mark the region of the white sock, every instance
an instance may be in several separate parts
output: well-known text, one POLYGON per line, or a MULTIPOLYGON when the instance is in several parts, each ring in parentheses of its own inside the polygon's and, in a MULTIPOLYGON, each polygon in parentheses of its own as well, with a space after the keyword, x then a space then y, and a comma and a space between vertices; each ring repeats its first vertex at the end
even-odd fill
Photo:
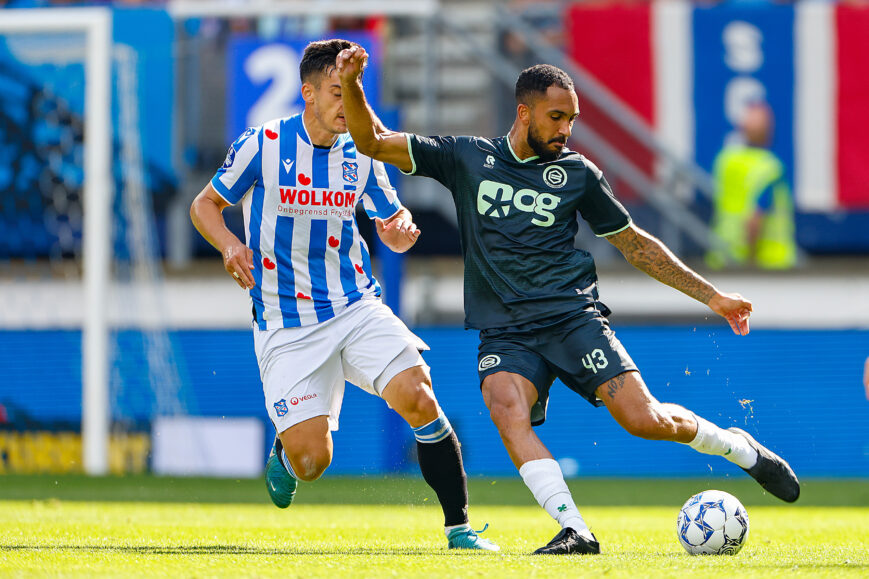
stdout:
POLYGON ((294 478, 298 480, 298 476, 295 473, 293 469, 290 461, 282 448, 279 459, 280 458, 281 462, 289 474, 294 478))
POLYGON ((444 529, 445 534, 449 539, 450 532, 456 529, 460 528, 464 530, 470 530, 472 526, 468 523, 458 525, 450 526, 446 526, 444 529))
POLYGON ((586 538, 592 539, 591 533, 574 502, 562 474, 560 467, 555 460, 547 458, 529 461, 522 465, 519 470, 525 484, 531 491, 537 501, 544 510, 564 528, 570 527, 586 538))
POLYGON ((719 455, 743 468, 751 468, 756 464, 758 457, 757 453, 744 437, 736 433, 723 429, 704 419, 695 415, 697 423, 697 433, 694 439, 688 445, 699 452, 706 454, 719 455))

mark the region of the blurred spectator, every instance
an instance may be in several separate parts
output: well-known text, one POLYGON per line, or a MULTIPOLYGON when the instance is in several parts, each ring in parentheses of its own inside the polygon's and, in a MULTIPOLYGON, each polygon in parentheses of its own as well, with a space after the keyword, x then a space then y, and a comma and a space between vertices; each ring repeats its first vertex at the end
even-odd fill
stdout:
POLYGON ((706 260, 709 267, 720 268, 732 263, 738 265, 753 264, 764 269, 788 269, 796 264, 797 254, 795 236, 793 201, 783 165, 776 155, 768 149, 772 139, 774 120, 772 111, 766 103, 752 103, 745 109, 740 128, 741 142, 725 146, 715 159, 714 170, 716 193, 713 210, 712 229, 727 247, 707 253, 706 260))

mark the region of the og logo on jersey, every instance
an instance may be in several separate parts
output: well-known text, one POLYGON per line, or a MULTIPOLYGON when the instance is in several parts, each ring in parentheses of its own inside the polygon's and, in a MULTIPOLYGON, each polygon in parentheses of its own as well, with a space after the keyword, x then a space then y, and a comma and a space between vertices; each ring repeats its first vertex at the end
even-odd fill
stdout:
POLYGON ((550 227, 555 221, 553 211, 561 201, 561 197, 545 192, 541 193, 530 189, 521 189, 515 192, 513 187, 507 184, 486 180, 479 184, 477 199, 477 211, 482 215, 495 218, 502 218, 508 216, 512 207, 522 212, 533 213, 535 216, 530 223, 543 227, 550 227))

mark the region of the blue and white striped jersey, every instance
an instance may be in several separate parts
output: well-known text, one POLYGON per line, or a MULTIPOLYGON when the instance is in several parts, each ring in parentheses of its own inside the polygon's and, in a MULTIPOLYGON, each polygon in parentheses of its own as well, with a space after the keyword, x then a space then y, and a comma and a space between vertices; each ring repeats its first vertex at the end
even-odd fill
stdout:
POLYGON ((291 117, 270 121, 259 127, 247 129, 230 147, 226 160, 211 181, 213 187, 227 202, 234 204, 242 200, 247 245, 253 251, 255 287, 250 291, 256 322, 261 330, 310 325, 326 321, 360 299, 381 295, 381 288, 373 275, 369 251, 359 232, 355 218, 355 205, 361 200, 368 217, 388 218, 401 209, 395 190, 390 184, 383 164, 357 152, 349 134, 340 135, 330 149, 312 145, 300 114, 291 117))

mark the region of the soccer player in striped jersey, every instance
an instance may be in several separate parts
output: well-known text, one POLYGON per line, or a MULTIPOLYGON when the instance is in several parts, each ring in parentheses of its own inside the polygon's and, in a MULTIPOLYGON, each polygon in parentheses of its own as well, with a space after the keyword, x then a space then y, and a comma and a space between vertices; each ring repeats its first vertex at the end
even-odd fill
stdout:
POLYGON ((282 509, 292 504, 298 480, 315 481, 330 465, 333 452, 331 429, 336 431, 346 380, 383 399, 407 421, 415 435, 421 473, 438 497, 444 513, 449 548, 497 551, 499 546, 481 537, 468 525, 466 480, 458 440, 433 393, 429 371, 420 353, 428 348, 379 299, 381 288, 372 273, 370 254, 355 222, 355 207, 360 201, 369 217, 375 220, 378 237, 393 251, 404 252, 414 245, 419 235, 409 211, 400 204, 382 163, 358 153, 346 129, 339 81, 335 72, 337 54, 353 44, 337 39, 309 43, 300 64, 304 113, 247 129, 231 146, 224 164, 191 205, 191 219, 198 230, 222 255, 227 273, 251 295, 254 340, 268 413, 278 433, 266 469, 266 481, 271 500, 282 509), (226 226, 221 211, 241 201, 243 207, 246 243, 238 239, 226 226))

